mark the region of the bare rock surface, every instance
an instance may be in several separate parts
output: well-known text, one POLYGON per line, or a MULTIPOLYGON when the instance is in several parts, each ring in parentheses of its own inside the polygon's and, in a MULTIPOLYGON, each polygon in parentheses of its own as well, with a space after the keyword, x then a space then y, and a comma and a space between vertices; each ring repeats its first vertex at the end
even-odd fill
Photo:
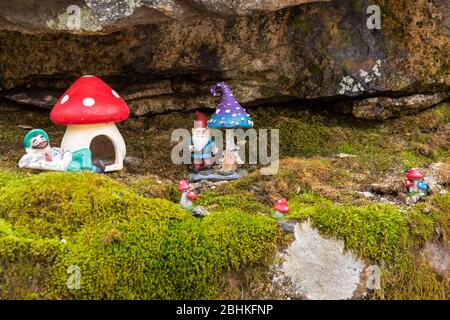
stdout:
POLYGON ((343 241, 325 237, 312 227, 308 221, 300 225, 296 225, 294 231, 295 239, 292 243, 281 255, 282 263, 278 270, 278 274, 274 278, 274 282, 283 286, 283 289, 290 298, 313 299, 348 299, 355 298, 355 294, 361 286, 361 284, 365 267, 365 263, 356 257, 352 252, 344 251, 344 245, 343 241))
POLYGON ((135 115, 139 116, 174 111, 187 111, 204 108, 213 108, 217 102, 210 94, 210 86, 218 81, 226 81, 232 87, 237 98, 246 107, 300 101, 325 102, 336 109, 364 119, 381 120, 404 113, 414 113, 448 99, 450 86, 449 57, 449 32, 450 2, 443 0, 430 1, 382 0, 377 2, 381 11, 381 29, 369 29, 367 8, 374 3, 366 0, 344 1, 294 0, 243 0, 239 1, 207 0, 19 0, 0 2, 0 96, 24 104, 49 109, 75 79, 82 75, 94 74, 102 78, 124 97, 135 115))

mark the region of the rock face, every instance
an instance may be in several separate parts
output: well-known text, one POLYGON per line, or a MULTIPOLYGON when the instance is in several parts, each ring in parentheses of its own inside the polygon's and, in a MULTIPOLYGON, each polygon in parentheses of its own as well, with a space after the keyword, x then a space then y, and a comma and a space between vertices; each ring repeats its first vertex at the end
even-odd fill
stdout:
POLYGON ((282 255, 283 262, 281 266, 281 273, 275 277, 275 282, 285 284, 283 289, 292 298, 303 298, 316 300, 329 299, 345 299, 356 298, 362 286, 363 272, 366 265, 350 252, 344 252, 344 243, 335 239, 325 238, 318 233, 318 231, 312 228, 308 221, 300 225, 296 225, 294 230, 295 240, 282 255), (286 286, 286 278, 290 285, 286 286))
POLYGON ((450 91, 446 92, 431 94, 416 94, 404 97, 395 98, 389 97, 376 97, 358 100, 351 102, 344 102, 336 105, 338 111, 346 111, 358 118, 362 118, 374 120, 384 120, 386 119, 402 113, 407 114, 411 114, 425 109, 437 104, 442 101, 450 97, 450 91), (340 110, 339 107, 343 107, 340 110))
POLYGON ((422 252, 423 259, 439 274, 443 277, 450 278, 450 251, 448 245, 443 244, 440 242, 436 242, 428 241, 425 246, 422 252))
POLYGON ((448 99, 450 84, 450 3, 445 0, 411 2, 407 0, 349 1, 268 0, 216 1, 84 0, 68 1, 47 0, 19 1, 0 3, 0 96, 22 103, 48 108, 77 77, 84 74, 96 74, 110 84, 125 98, 136 115, 214 107, 215 103, 208 89, 217 81, 228 81, 242 105, 251 106, 295 100, 341 102, 339 108, 360 117, 371 119, 383 119, 404 112, 414 112, 448 99), (381 29, 369 29, 366 22, 373 14, 367 14, 368 7, 374 3, 381 9, 381 29))
POLYGON ((173 20, 185 20, 207 15, 220 17, 233 16, 245 16, 257 11, 274 11, 295 5, 331 0, 242 0, 238 1, 220 0, 83 0, 15 0, 17 1, 0 3, 0 29, 23 32, 35 34, 52 31, 58 32, 65 31, 76 33, 103 33, 120 30, 125 27, 143 24, 156 23, 173 20), (80 17, 78 26, 73 26, 72 22, 77 22, 78 12, 80 17))

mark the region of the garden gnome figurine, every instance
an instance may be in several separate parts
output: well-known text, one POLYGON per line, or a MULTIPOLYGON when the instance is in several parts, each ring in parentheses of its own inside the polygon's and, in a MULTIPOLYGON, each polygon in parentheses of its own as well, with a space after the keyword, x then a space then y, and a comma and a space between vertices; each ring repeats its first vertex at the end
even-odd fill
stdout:
POLYGON ((192 153, 193 166, 194 172, 198 173, 200 170, 204 170, 209 169, 212 165, 214 161, 213 155, 217 153, 217 148, 214 142, 211 138, 209 129, 207 127, 207 121, 204 115, 197 111, 196 114, 196 120, 194 123, 194 127, 192 130, 192 135, 191 144, 189 147, 189 149, 192 153))
POLYGON ((226 147, 223 156, 222 170, 227 171, 232 171, 236 169, 238 164, 242 164, 242 161, 239 157, 237 151, 239 149, 234 142, 234 128, 249 128, 253 127, 253 122, 250 117, 250 116, 242 106, 237 101, 228 85, 223 82, 220 82, 211 88, 211 93, 216 97, 221 97, 221 101, 217 107, 215 112, 207 125, 211 128, 220 129, 226 129, 226 147))
POLYGON ((182 193, 180 201, 180 206, 185 209, 192 210, 193 206, 193 201, 197 200, 197 196, 195 192, 190 190, 190 186, 187 182, 187 181, 183 179, 179 183, 178 187, 178 191, 182 193))
POLYGON ((33 129, 26 134, 24 138, 24 146, 27 153, 19 160, 19 168, 25 168, 42 170, 65 171, 81 171, 83 170, 95 172, 103 172, 104 168, 95 166, 92 163, 92 156, 89 149, 82 149, 72 152, 61 148, 51 147, 48 135, 43 129, 33 129))
POLYGON ((274 218, 279 219, 283 218, 285 214, 289 212, 289 208, 288 207, 286 198, 279 198, 275 204, 274 203, 274 208, 276 211, 274 215, 273 216, 274 218))

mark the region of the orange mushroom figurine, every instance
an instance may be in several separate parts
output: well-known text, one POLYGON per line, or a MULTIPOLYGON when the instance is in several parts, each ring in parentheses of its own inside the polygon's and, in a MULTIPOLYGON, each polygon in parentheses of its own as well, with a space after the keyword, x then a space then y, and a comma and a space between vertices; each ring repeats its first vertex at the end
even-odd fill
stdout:
POLYGON ((120 170, 123 168, 123 163, 126 153, 126 146, 123 138, 115 124, 128 118, 130 113, 128 106, 118 93, 97 77, 93 76, 85 75, 76 80, 61 97, 51 111, 50 118, 55 124, 68 126, 61 143, 61 148, 65 150, 74 151, 82 149, 89 149, 92 154, 92 162, 96 165, 100 165, 105 168, 104 172, 120 170))
POLYGON ((279 198, 274 205, 274 209, 276 210, 275 214, 273 216, 274 218, 279 219, 283 218, 285 214, 289 212, 289 210, 286 198, 279 198))

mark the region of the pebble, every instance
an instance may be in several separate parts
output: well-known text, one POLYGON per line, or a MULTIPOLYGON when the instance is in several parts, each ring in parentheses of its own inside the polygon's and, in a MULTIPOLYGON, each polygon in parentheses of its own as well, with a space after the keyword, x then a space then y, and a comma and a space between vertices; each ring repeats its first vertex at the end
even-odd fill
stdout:
POLYGON ((282 220, 277 223, 277 226, 281 228, 285 233, 294 233, 295 227, 296 224, 297 226, 297 221, 295 220, 282 220))
POLYGON ((196 206, 191 212, 193 216, 198 217, 204 217, 208 215, 209 215, 209 213, 205 207, 201 206, 196 206))

